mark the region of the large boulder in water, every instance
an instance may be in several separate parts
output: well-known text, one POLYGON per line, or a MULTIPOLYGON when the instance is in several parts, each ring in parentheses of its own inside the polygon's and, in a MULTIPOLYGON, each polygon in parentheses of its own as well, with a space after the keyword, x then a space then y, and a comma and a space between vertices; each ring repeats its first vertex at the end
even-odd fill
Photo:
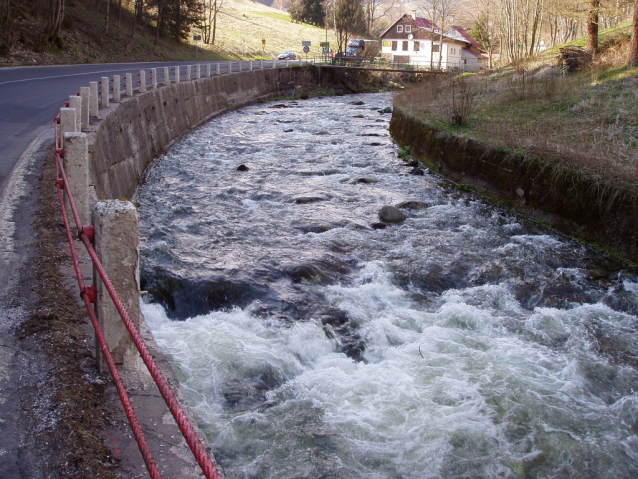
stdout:
POLYGON ((406 219, 406 215, 400 210, 393 206, 387 205, 382 207, 378 214, 380 220, 387 223, 397 223, 402 221, 406 219))

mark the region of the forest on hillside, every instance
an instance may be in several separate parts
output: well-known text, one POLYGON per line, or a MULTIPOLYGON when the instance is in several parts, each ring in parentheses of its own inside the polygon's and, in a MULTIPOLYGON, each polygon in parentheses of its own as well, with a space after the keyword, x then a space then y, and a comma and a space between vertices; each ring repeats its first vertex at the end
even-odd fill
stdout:
MULTIPOLYGON (((498 55, 504 64, 531 56, 542 50, 584 36, 588 37, 588 51, 597 51, 597 30, 632 21, 636 30, 638 23, 638 0, 415 0, 409 3, 402 0, 274 0, 273 7, 287 10, 293 21, 334 29, 340 49, 354 36, 378 37, 405 12, 412 12, 433 22, 442 31, 446 31, 454 24, 467 28, 489 56, 498 55)), ((157 43, 160 39, 187 40, 195 30, 201 35, 204 44, 215 45, 218 17, 233 0, 0 0, 0 56, 5 55, 16 45, 36 51, 64 47, 60 39, 62 30, 76 28, 72 16, 73 7, 81 4, 98 18, 104 36, 108 36, 110 25, 125 22, 132 36, 141 29, 151 33, 157 43)), ((638 35, 633 33, 632 59, 638 62, 638 35)))

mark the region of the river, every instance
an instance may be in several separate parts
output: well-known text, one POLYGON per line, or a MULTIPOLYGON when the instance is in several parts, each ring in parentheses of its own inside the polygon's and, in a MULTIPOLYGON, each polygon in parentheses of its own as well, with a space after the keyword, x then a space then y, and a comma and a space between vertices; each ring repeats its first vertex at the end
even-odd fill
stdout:
POLYGON ((605 254, 535 224, 522 220, 430 172, 416 176, 388 134, 390 93, 264 103, 240 109, 208 122, 172 145, 151 167, 136 195, 141 223, 141 285, 151 293, 142 308, 157 342, 171 359, 190 406, 228 478, 512 478, 535 477, 625 478, 638 476, 638 282, 631 270, 605 254), (397 224, 381 224, 377 214, 384 205, 398 206, 408 218, 397 224))

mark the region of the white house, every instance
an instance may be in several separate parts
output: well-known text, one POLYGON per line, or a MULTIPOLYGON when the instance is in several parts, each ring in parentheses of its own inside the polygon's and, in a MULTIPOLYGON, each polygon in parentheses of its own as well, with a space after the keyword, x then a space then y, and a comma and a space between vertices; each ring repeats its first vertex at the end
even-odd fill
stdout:
POLYGON ((404 63, 436 69, 475 71, 481 66, 481 55, 479 45, 460 27, 454 26, 444 34, 441 42, 441 30, 434 23, 414 15, 405 14, 381 35, 382 55, 391 58, 392 62, 404 63))

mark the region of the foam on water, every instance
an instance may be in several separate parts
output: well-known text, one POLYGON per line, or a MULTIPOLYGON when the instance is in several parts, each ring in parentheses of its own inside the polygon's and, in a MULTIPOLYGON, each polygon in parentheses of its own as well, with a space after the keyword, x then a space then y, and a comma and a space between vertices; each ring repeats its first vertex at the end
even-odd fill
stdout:
POLYGON ((144 305, 144 313, 160 345, 175 361, 190 401, 230 477, 299 477, 300 471, 308 471, 308 477, 568 477, 574 473, 586 477, 623 477, 635 470, 638 451, 633 428, 638 414, 636 395, 630 390, 637 382, 635 370, 602 360, 582 326, 589 321, 632 325, 636 319, 600 305, 585 305, 569 310, 542 308, 528 312, 496 285, 446 293, 437 311, 425 311, 404 291, 392 286, 391 277, 378 262, 366 265, 355 285, 321 287, 328 301, 345 310, 358 325, 366 346, 364 362, 356 362, 338 351, 336 340, 317 320, 287 325, 255 316, 249 309, 214 313, 180 322, 169 321, 158 305, 144 305), (252 392, 250 381, 262 381, 264 374, 272 380, 261 401, 240 412, 224 409, 228 385, 252 392), (513 316, 521 323, 518 332, 508 326, 513 316))

